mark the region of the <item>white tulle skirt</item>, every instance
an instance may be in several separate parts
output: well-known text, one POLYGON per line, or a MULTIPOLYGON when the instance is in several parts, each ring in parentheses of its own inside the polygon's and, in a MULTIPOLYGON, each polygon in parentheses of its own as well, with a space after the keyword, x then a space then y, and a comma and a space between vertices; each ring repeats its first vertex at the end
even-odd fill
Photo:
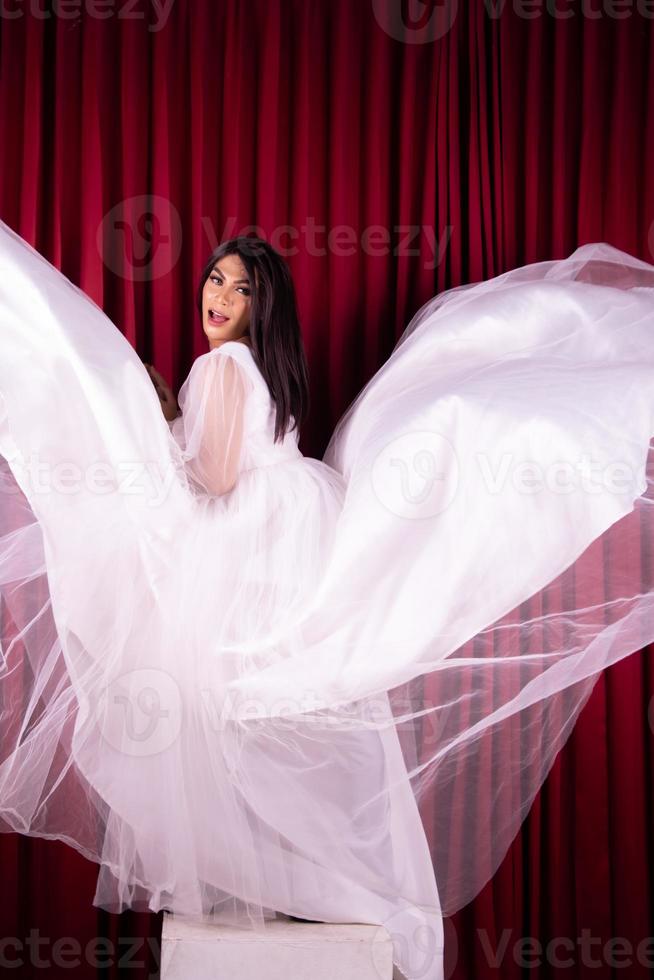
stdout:
POLYGON ((654 267, 604 244, 582 246, 566 260, 541 262, 438 295, 417 312, 390 357, 340 420, 322 461, 302 458, 247 472, 222 499, 193 495, 149 377, 135 351, 101 310, 5 225, 0 228, 0 829, 63 839, 100 866, 95 903, 107 909, 163 909, 258 928, 278 912, 314 919, 379 923, 394 939, 396 961, 408 978, 442 977, 442 919, 471 900, 499 865, 602 669, 654 640, 653 475, 650 442, 654 433, 654 267))

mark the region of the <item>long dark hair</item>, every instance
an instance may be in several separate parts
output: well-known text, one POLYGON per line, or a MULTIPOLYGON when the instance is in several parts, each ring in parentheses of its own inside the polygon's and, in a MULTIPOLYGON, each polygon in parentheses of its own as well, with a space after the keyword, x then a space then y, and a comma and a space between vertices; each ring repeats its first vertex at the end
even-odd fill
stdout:
POLYGON ((222 242, 212 253, 206 263, 201 275, 196 298, 197 307, 202 320, 202 296, 205 283, 217 262, 226 255, 235 254, 240 257, 246 269, 252 298, 249 333, 252 353, 276 406, 274 441, 281 441, 288 428, 291 415, 295 421, 290 431, 299 430, 309 411, 309 390, 308 367, 300 330, 294 285, 289 267, 281 255, 266 240, 253 236, 242 236, 222 242))

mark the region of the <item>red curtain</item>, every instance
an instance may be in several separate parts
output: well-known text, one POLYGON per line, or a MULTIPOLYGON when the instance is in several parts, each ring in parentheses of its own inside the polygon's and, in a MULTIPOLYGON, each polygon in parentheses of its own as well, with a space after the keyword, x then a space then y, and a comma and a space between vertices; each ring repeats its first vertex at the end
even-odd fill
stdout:
MULTIPOLYGON (((96 301, 139 351, 178 387, 206 343, 193 306, 196 280, 205 259, 217 242, 254 226, 287 257, 294 275, 311 375, 313 409, 300 443, 305 454, 320 457, 338 416, 388 355, 405 324, 425 300, 451 285, 483 279, 527 262, 567 255, 579 244, 601 240, 654 261, 654 181, 647 180, 654 155, 654 5, 648 0, 482 0, 137 0, 1 1, 0 6, 0 216, 96 301)), ((654 966, 653 821, 654 684, 650 651, 644 649, 603 674, 502 866, 477 899, 446 923, 447 969, 450 978, 646 977, 654 966)), ((21 977, 52 975, 84 978, 155 975, 160 916, 109 915, 91 907, 97 869, 62 843, 1 835, 0 965, 21 977)), ((654 561, 651 542, 643 542, 642 563, 654 561)))

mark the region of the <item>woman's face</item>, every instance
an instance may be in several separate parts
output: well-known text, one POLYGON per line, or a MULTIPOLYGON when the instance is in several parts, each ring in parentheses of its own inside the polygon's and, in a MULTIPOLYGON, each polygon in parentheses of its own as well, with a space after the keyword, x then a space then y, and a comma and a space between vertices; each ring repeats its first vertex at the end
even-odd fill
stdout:
POLYGON ((238 340, 247 336, 245 343, 249 343, 249 337, 251 294, 245 267, 238 255, 230 253, 217 260, 203 287, 202 302, 202 316, 203 328, 211 349, 226 341, 238 340))

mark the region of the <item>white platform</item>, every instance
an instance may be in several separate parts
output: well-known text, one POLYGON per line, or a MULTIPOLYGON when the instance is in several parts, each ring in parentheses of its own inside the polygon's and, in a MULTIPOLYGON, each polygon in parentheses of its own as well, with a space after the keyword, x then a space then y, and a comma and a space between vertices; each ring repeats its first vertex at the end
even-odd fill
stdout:
POLYGON ((292 980, 393 980, 392 942, 385 928, 375 925, 311 923, 281 919, 270 921, 259 931, 215 925, 164 913, 161 956, 161 980, 292 980))

